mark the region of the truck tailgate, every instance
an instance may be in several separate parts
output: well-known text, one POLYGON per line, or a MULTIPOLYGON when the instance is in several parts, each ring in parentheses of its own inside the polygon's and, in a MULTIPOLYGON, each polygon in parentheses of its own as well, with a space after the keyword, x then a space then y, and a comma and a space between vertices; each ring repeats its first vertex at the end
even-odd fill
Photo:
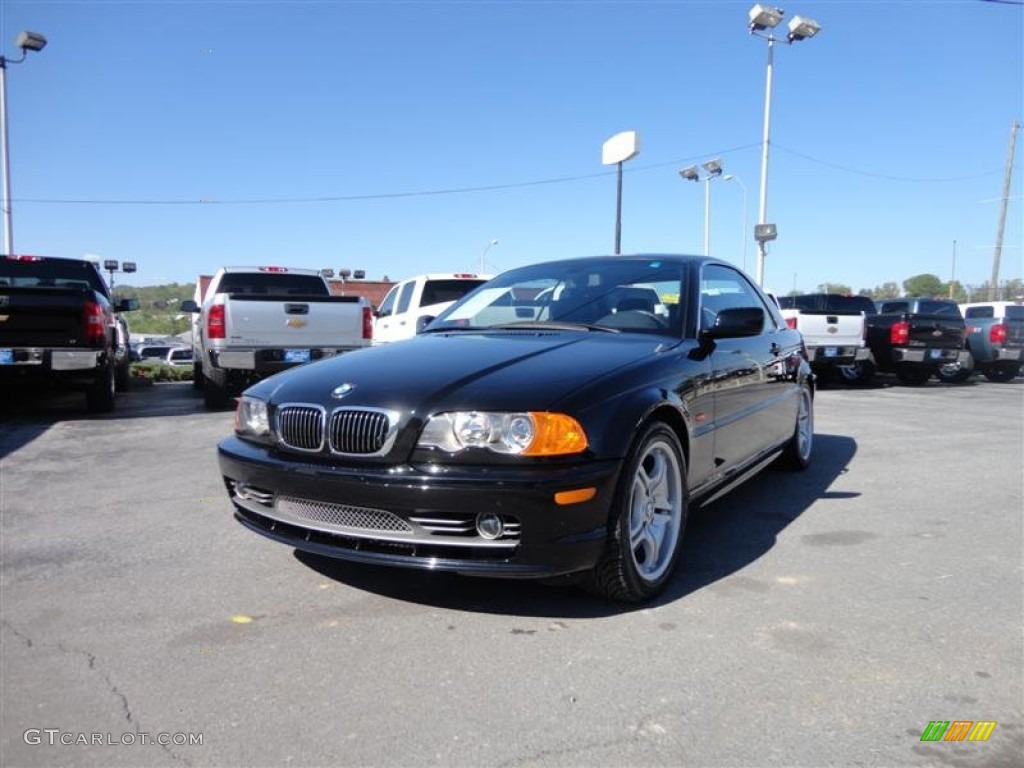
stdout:
POLYGON ((256 345, 260 347, 305 348, 351 346, 353 340, 361 339, 363 325, 362 306, 359 297, 349 296, 327 297, 287 296, 229 295, 225 305, 227 340, 228 345, 256 345))
POLYGON ((807 344, 818 346, 831 345, 858 345, 862 343, 864 332, 864 315, 859 312, 815 310, 803 309, 797 317, 797 327, 807 344))
POLYGON ((20 287, 0 286, 0 296, 5 297, 0 308, 0 315, 5 318, 0 324, 0 348, 23 347, 52 347, 87 346, 84 341, 83 314, 86 301, 94 298, 92 291, 88 289, 37 287, 20 287))
POLYGON ((909 324, 909 347, 941 348, 961 348, 965 326, 964 321, 960 318, 947 315, 911 314, 907 316, 909 324))

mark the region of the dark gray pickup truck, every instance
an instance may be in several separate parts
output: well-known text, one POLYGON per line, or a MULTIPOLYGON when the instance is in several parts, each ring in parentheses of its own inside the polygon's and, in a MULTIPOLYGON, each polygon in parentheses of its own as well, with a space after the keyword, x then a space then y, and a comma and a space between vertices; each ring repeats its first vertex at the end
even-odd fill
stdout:
POLYGON ((901 382, 908 385, 920 385, 939 372, 940 367, 966 361, 967 357, 964 348, 965 325, 957 303, 947 300, 918 297, 906 297, 881 301, 878 305, 878 314, 867 316, 867 341, 877 370, 894 373, 901 382))
POLYGON ((960 308, 966 323, 966 349, 969 354, 967 363, 942 367, 938 375, 941 380, 954 383, 968 380, 974 372, 981 373, 992 382, 1009 382, 1019 374, 1024 360, 1024 302, 991 301, 961 304, 960 308))
POLYGON ((7 385, 20 381, 34 384, 68 383, 85 388, 88 409, 97 413, 114 409, 119 370, 124 372, 128 362, 126 341, 118 337, 124 334, 117 312, 136 309, 139 303, 134 299, 114 300, 98 268, 91 261, 33 256, 0 256, 0 381, 7 385))

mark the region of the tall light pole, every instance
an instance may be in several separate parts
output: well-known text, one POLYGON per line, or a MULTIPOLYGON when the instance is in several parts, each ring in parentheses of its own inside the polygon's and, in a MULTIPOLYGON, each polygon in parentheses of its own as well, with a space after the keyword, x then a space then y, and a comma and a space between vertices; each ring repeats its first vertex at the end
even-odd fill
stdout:
POLYGON ((733 174, 727 174, 722 177, 724 181, 734 181, 741 187, 743 199, 742 210, 742 237, 743 249, 742 266, 745 273, 747 268, 747 243, 748 239, 747 224, 747 189, 743 181, 737 176, 733 174))
POLYGON ((635 157, 639 152, 639 135, 634 131, 626 131, 615 135, 604 142, 602 146, 602 165, 617 165, 616 224, 615 229, 614 254, 618 256, 621 252, 622 185, 623 175, 623 163, 635 157))
MULTIPOLYGON (((749 11, 749 30, 751 34, 767 40, 768 45, 762 145, 760 194, 758 224, 755 228, 755 239, 758 244, 757 283, 763 286, 767 242, 774 239, 777 235, 776 226, 767 222, 767 185, 773 69, 773 59, 774 45, 777 39, 774 34, 774 30, 782 20, 785 11, 774 7, 756 4, 749 11)), ((794 16, 788 24, 787 44, 811 38, 820 32, 821 27, 814 20, 804 17, 794 16)))
POLYGON ((704 163, 700 166, 706 171, 702 178, 697 166, 690 166, 679 171, 679 175, 685 180, 696 181, 703 181, 705 185, 704 220, 704 256, 710 256, 710 182, 714 179, 722 176, 722 165, 720 159, 715 158, 704 163))
POLYGON ((499 240, 495 238, 488 243, 480 254, 479 263, 479 273, 483 275, 486 271, 485 266, 485 257, 491 248, 499 243, 499 240))
POLYGON ((3 165, 2 206, 4 225, 4 247, 6 255, 14 255, 13 243, 12 206, 10 184, 9 142, 7 108, 6 77, 7 64, 14 64, 24 62, 28 51, 40 52, 46 45, 48 40, 41 34, 22 30, 16 38, 15 45, 22 50, 21 58, 8 60, 0 54, 0 140, 3 165))

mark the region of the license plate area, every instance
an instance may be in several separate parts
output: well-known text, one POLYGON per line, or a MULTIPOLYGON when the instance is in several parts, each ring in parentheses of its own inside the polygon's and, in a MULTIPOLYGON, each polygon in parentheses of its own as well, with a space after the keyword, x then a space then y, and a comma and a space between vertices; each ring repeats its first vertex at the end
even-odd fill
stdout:
POLYGON ((825 347, 824 352, 826 358, 832 358, 837 357, 838 353, 837 347, 825 347))
POLYGON ((309 349, 286 349, 284 352, 284 361, 287 363, 308 363, 312 357, 309 349))
POLYGON ((15 362, 13 349, 3 348, 5 349, 0 349, 0 365, 11 365, 15 362))

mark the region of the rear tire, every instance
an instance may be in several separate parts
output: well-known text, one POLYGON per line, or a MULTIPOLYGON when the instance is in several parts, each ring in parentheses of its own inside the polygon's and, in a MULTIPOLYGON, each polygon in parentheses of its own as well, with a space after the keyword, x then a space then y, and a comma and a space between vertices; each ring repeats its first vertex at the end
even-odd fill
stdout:
POLYGON ((203 381, 202 364, 197 360, 193 366, 193 372, 192 385, 195 390, 202 391, 204 387, 203 381))
POLYGON ((1001 365, 988 367, 983 373, 986 378, 990 381, 999 383, 1003 383, 1011 381, 1019 374, 1021 367, 1021 363, 1014 363, 1007 365, 1001 365))
POLYGON ((939 367, 936 373, 938 380, 945 383, 956 384, 966 382, 974 372, 972 368, 956 363, 939 367))
POLYGON ((685 461, 678 437, 666 424, 655 422, 647 427, 636 441, 626 461, 613 499, 609 534, 604 553, 592 571, 585 576, 584 587, 593 593, 618 602, 637 603, 650 599, 663 590, 671 577, 681 552, 688 507, 685 461))
POLYGON ((896 367, 895 374, 899 381, 903 384, 909 386, 920 386, 925 384, 932 375, 932 371, 930 369, 914 366, 900 365, 896 367))
POLYGON ((114 410, 116 401, 116 374, 113 362, 109 362, 86 391, 86 400, 87 408, 90 412, 97 413, 110 412, 114 410))
POLYGON ((813 448, 814 425, 813 408, 813 397, 809 386, 805 384, 801 387, 793 435, 777 461, 778 468, 796 471, 804 470, 810 465, 813 448))
POLYGON ((207 377, 204 377, 202 386, 205 406, 208 410, 219 410, 223 409, 227 406, 229 399, 229 394, 227 388, 216 383, 207 377))
POLYGON ((873 380, 875 373, 875 365, 869 360, 857 361, 850 365, 837 366, 836 370, 839 380, 846 384, 850 385, 861 386, 869 384, 873 380))

